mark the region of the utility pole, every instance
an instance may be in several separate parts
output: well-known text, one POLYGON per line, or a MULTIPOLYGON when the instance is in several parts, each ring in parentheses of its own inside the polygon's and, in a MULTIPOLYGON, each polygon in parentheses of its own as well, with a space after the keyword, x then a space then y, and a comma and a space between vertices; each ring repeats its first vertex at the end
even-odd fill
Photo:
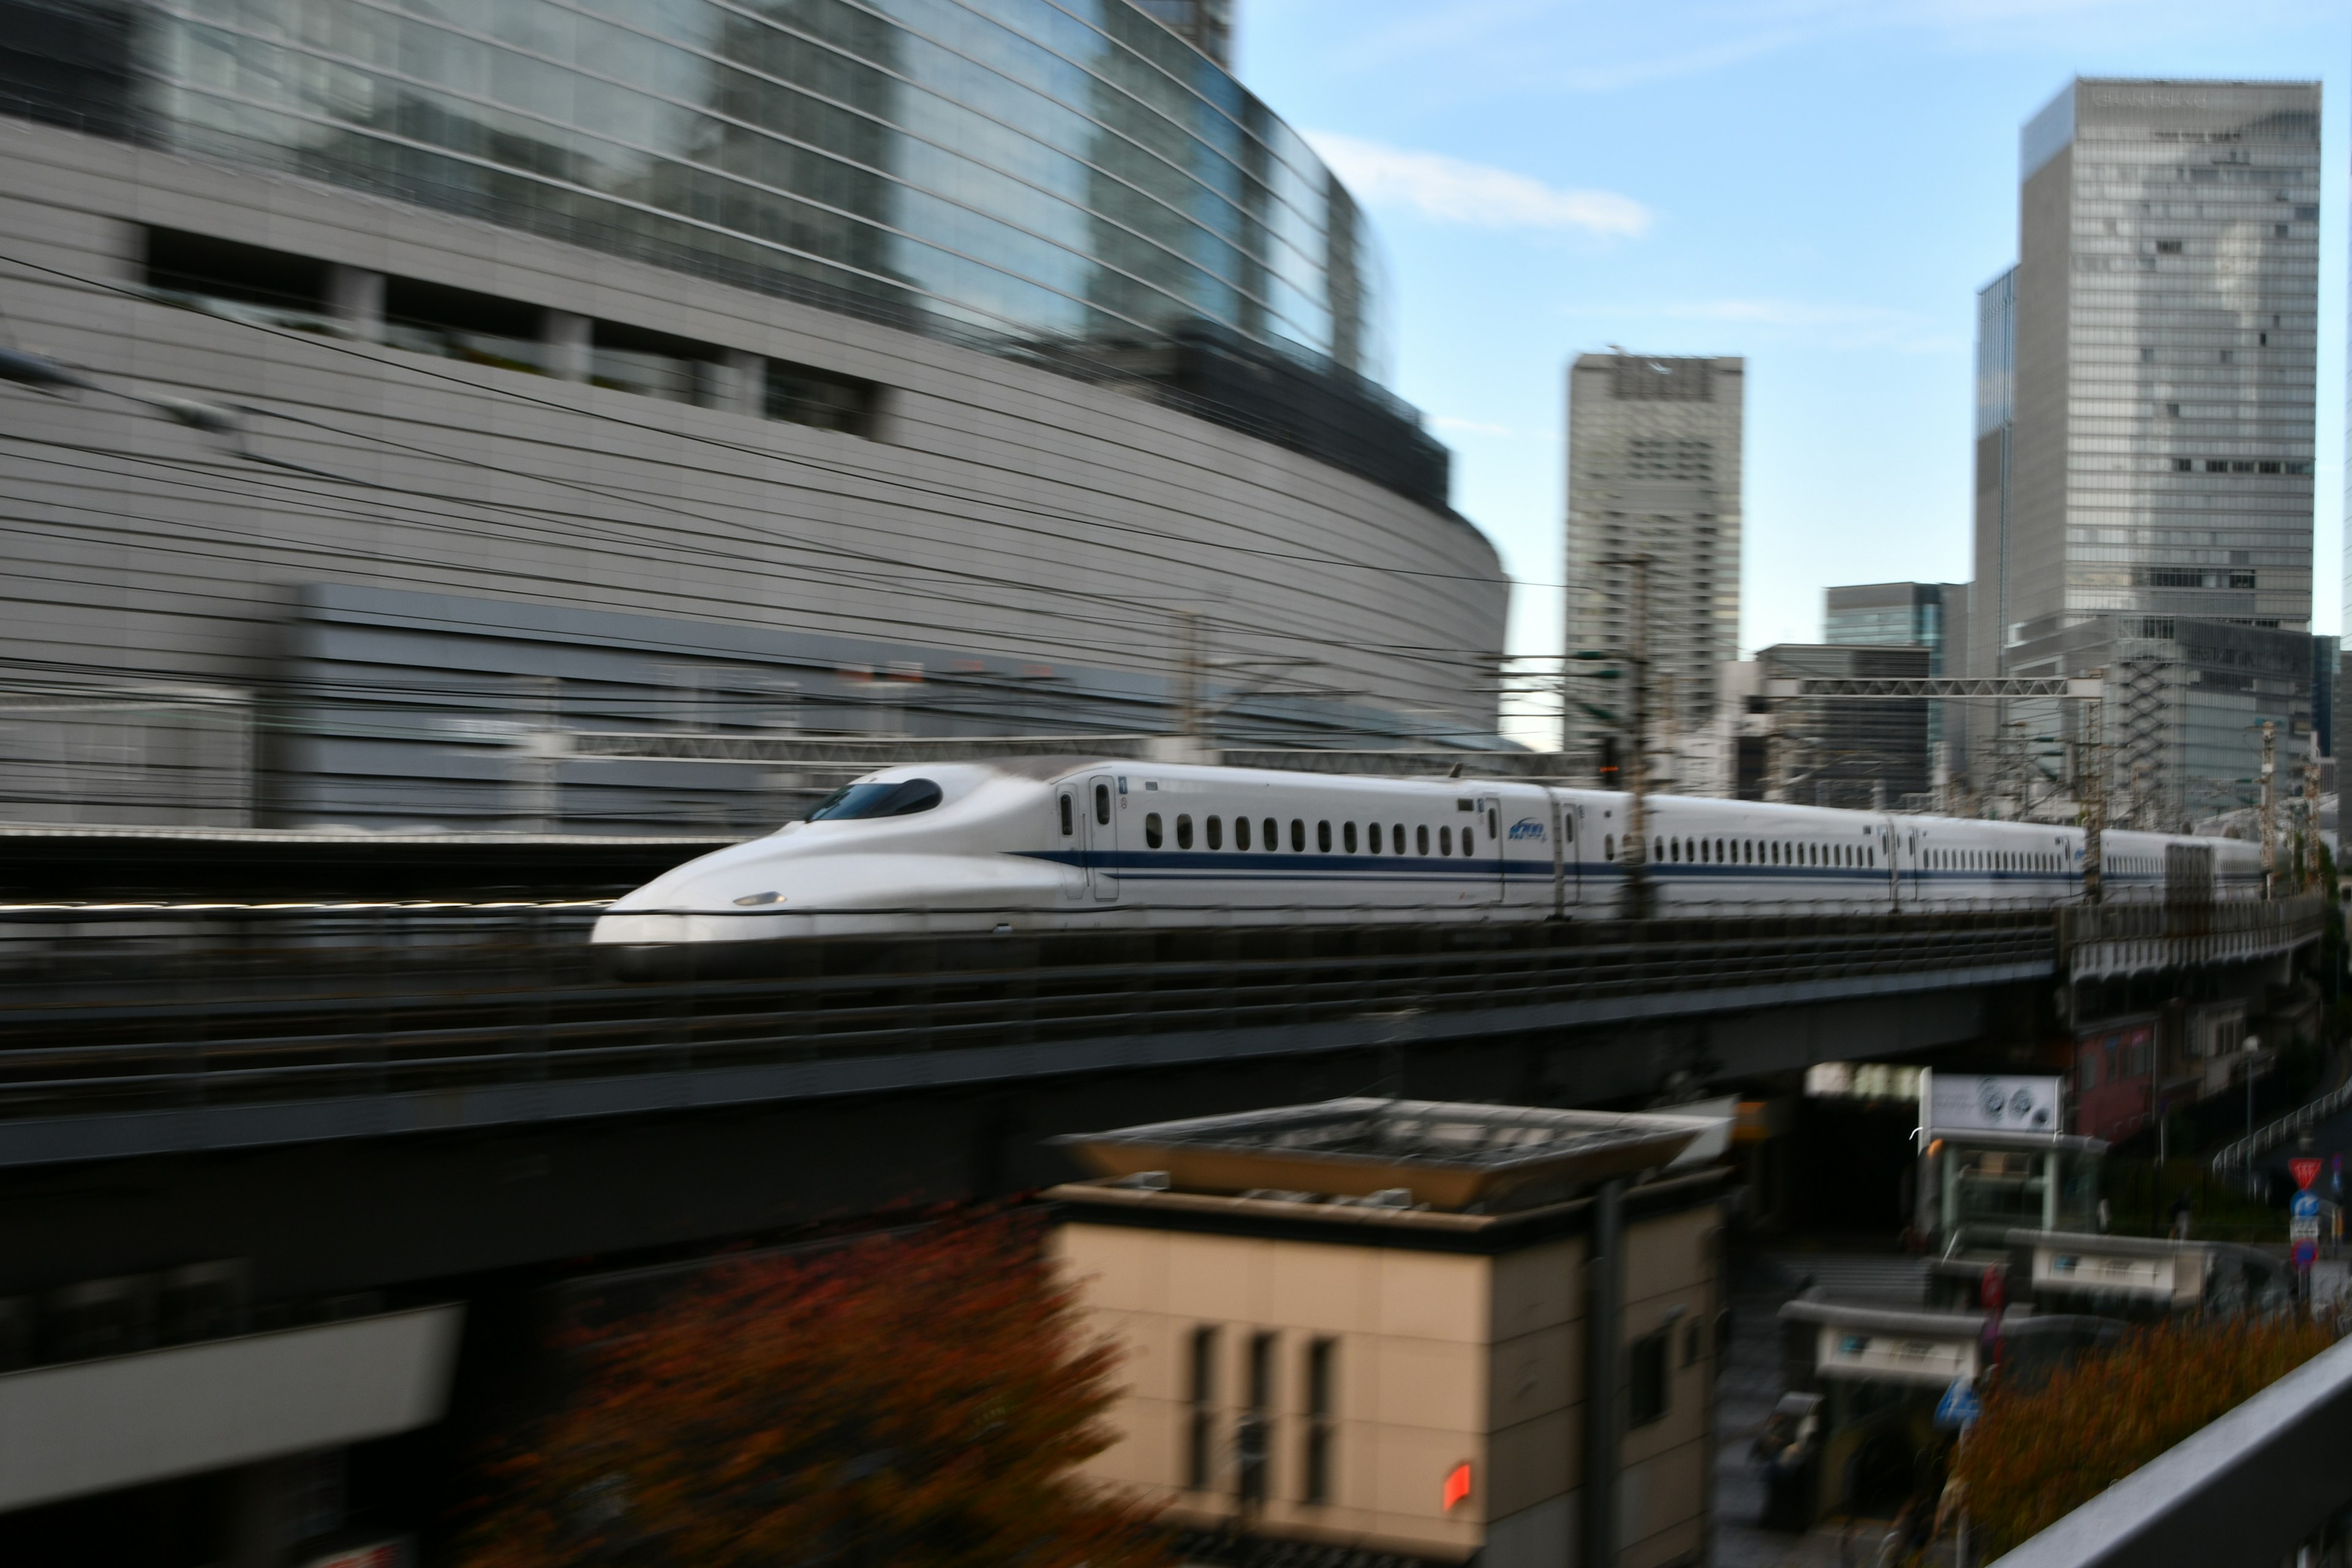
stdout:
MULTIPOLYGON (((1601 560, 1598 566, 1629 568, 1632 574, 1632 619, 1624 648, 1615 657, 1630 669, 1629 712, 1614 718, 1628 742, 1625 780, 1628 815, 1622 847, 1625 873, 1623 916, 1628 919, 1646 919, 1652 899, 1647 868, 1646 795, 1648 791, 1648 749, 1650 721, 1649 663, 1649 587, 1653 557, 1645 553, 1601 560)), ((1604 657, 1595 651, 1571 657, 1591 658, 1604 657)))
MULTIPOLYGON (((2104 744, 2104 695, 2085 700, 2081 710, 2082 739, 2078 750, 2083 775, 2080 784, 2084 859, 2083 885, 2084 902, 2094 905, 2103 902, 2103 840, 2106 813, 2106 785, 2104 744)), ((2094 671, 2094 678, 2104 680, 2104 671, 2094 671)))
POLYGON ((2275 758, 2275 722, 2265 720, 2262 725, 2262 757, 2259 780, 2260 795, 2260 828, 2262 835, 2262 858, 2265 900, 2276 898, 2278 879, 2276 826, 2275 758))

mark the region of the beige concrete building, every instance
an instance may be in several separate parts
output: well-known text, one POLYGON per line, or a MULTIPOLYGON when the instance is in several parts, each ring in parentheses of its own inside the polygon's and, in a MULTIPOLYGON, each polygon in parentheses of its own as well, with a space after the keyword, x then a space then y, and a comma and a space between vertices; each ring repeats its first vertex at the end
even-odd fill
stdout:
POLYGON ((1287 1562, 1479 1563, 1486 1568, 1697 1563, 1706 1556, 1718 1277, 1720 1172, 1665 1167, 1712 1123, 1706 1120, 1360 1099, 1070 1139, 1097 1179, 1056 1187, 1059 1253, 1080 1287, 1089 1323, 1125 1349, 1116 1445, 1092 1463, 1092 1475, 1164 1504, 1193 1562, 1247 1562, 1277 1546, 1287 1562))
MULTIPOLYGON (((1654 751, 1666 748, 1668 737, 1705 728, 1717 710, 1717 668, 1737 658, 1740 602, 1744 360, 1737 357, 1664 357, 1615 352, 1577 356, 1569 374, 1567 514, 1565 519, 1566 652, 1626 654, 1645 643, 1654 751), (1627 562, 1648 557, 1645 583, 1627 562), (1646 626, 1646 639, 1636 637, 1637 620, 1646 626)), ((1612 710, 1629 700, 1627 690, 1591 689, 1569 691, 1562 744, 1597 771, 1620 729, 1597 719, 1580 703, 1612 710)))

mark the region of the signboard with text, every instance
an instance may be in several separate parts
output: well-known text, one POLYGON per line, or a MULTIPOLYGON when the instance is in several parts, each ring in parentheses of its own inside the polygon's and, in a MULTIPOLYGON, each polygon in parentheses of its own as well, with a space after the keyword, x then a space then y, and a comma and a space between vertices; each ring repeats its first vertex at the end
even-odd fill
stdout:
POLYGON ((2054 1133, 2060 1131, 2061 1078, 2054 1076, 1963 1073, 1928 1070, 1921 1074, 1922 1124, 1931 1132, 1989 1131, 2054 1133))

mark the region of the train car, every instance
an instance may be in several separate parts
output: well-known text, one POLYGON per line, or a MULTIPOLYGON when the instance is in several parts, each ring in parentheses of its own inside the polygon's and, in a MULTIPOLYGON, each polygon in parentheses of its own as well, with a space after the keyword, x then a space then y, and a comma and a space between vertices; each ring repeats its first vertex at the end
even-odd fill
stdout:
MULTIPOLYGON (((1399 779, 1064 758, 898 767, 858 779, 778 833, 689 861, 612 904, 592 939, 616 959, 689 947, 851 938, 1184 926, 1515 921, 1609 917, 1622 912, 1635 861, 1626 795, 1511 781, 1399 779)), ((2052 906, 2082 897, 2084 836, 2078 828, 1677 796, 1647 800, 1643 868, 1656 914, 1756 911, 1857 912, 2052 906)), ((2259 853, 2236 841, 2116 832, 2104 840, 2108 897, 2214 899, 2261 895, 2259 853)))

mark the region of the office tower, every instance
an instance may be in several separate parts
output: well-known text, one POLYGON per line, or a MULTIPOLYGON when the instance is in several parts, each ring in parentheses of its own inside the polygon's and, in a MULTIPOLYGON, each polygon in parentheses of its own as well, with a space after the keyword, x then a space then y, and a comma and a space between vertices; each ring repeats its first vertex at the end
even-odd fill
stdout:
MULTIPOLYGON (((2229 708, 2232 736, 2309 709, 2308 654, 2247 633, 2307 634, 2311 614, 2320 89, 2316 83, 2075 80, 2025 125, 2021 139, 2020 262, 1979 294, 1976 489, 1978 592, 1972 674, 2082 673, 2125 660, 2235 649, 2281 675, 2240 682, 2229 708), (2192 629, 2194 622, 2231 623, 2213 636, 2192 629)), ((2244 740, 2201 739, 2190 758, 2185 733, 2137 736, 2146 769, 2161 752, 2174 801, 2191 815, 2231 791, 2244 740)), ((1997 723, 2038 730, 2065 715, 2021 715, 2013 708, 1997 723)), ((2200 683, 2185 667, 2166 679, 2182 689, 2200 683)))
MULTIPOLYGON (((1965 584, 1895 583, 1834 586, 1826 590, 1823 642, 1834 646, 1906 645, 1927 648, 1928 676, 1966 674, 1970 627, 1969 586, 1965 584)), ((1927 710, 1927 743, 1939 773, 1949 773, 1965 768, 1963 708, 1958 701, 1937 700, 1927 710)))
MULTIPOLYGON (((1811 697, 1780 702, 1775 722, 1774 788, 1790 803, 1868 809, 1924 805, 1934 781, 1929 731, 1932 703, 1926 700, 1811 697)), ((1923 645, 1877 646, 1835 642, 1822 645, 1774 645, 1757 652, 1761 680, 1814 678, 1913 679, 1930 673, 1931 655, 1923 645)))
POLYGON ((1832 586, 1826 590, 1823 643, 1837 646, 1904 645, 1922 647, 1929 651, 1928 675, 1961 674, 1967 634, 1967 584, 1904 583, 1832 586))
MULTIPOLYGON (((1633 605, 1642 586, 1633 560, 1647 557, 1647 651, 1652 742, 1704 726, 1714 713, 1718 665, 1736 658, 1738 629, 1744 361, 1737 357, 1663 357, 1615 352, 1578 356, 1570 374, 1566 540, 1566 647, 1573 671, 1580 651, 1624 656, 1637 646, 1633 605)), ((1618 681, 1607 689, 1570 677, 1563 743, 1591 774, 1610 778, 1630 719, 1630 695, 1618 681)))
POLYGON ((1221 68, 1231 68, 1232 0, 1135 0, 1135 5, 1194 46, 1221 68))

